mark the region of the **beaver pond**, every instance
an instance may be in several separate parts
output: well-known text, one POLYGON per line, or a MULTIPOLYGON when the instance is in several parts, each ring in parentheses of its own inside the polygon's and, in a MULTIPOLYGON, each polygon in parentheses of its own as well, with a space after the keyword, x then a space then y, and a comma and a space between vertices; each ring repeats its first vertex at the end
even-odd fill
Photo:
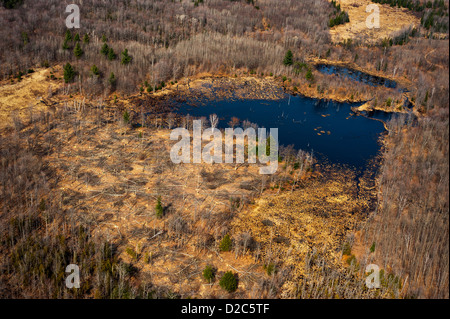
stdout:
POLYGON ((351 106, 359 106, 360 104, 339 103, 308 98, 301 96, 293 96, 286 94, 285 98, 280 100, 235 100, 203 101, 199 103, 190 101, 178 104, 178 113, 186 115, 209 118, 209 115, 215 113, 219 118, 218 128, 230 127, 228 123, 232 117, 237 117, 240 121, 240 127, 242 127, 242 121, 246 120, 256 124, 260 127, 271 128, 278 128, 279 140, 280 145, 293 145, 295 149, 301 149, 305 151, 312 152, 314 156, 320 160, 338 164, 348 165, 360 170, 365 170, 371 161, 379 153, 381 146, 379 139, 381 135, 385 130, 383 122, 389 120, 391 114, 383 112, 375 112, 369 117, 358 115, 351 110, 351 106))
POLYGON ((329 75, 333 74, 372 86, 383 86, 387 88, 397 89, 402 92, 406 92, 407 90, 399 87, 396 81, 389 79, 381 77, 376 76, 346 67, 333 65, 323 64, 317 64, 316 69, 320 72, 329 75))

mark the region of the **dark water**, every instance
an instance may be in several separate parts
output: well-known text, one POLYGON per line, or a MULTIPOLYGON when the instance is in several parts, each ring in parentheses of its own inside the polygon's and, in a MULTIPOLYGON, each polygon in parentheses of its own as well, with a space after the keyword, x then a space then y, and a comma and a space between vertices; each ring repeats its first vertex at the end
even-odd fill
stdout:
POLYGON ((327 74, 335 74, 363 83, 373 86, 384 86, 388 88, 398 89, 402 91, 407 91, 401 88, 398 88, 397 82, 392 80, 380 77, 375 76, 356 70, 350 69, 345 67, 330 65, 322 64, 316 65, 317 71, 327 74))
POLYGON ((229 127, 228 123, 233 116, 238 118, 242 121, 247 120, 261 127, 270 128, 278 128, 279 140, 280 145, 293 145, 297 149, 313 152, 315 157, 333 163, 346 164, 363 170, 368 166, 368 161, 377 155, 381 147, 378 141, 380 136, 385 130, 382 122, 374 119, 388 120, 390 115, 383 112, 377 112, 368 118, 354 114, 351 110, 351 106, 358 106, 359 104, 351 105, 347 103, 325 102, 299 96, 286 96, 286 98, 278 101, 248 100, 207 102, 197 107, 185 103, 180 105, 178 112, 196 117, 204 116, 208 118, 210 114, 216 113, 220 117, 219 128, 229 127))

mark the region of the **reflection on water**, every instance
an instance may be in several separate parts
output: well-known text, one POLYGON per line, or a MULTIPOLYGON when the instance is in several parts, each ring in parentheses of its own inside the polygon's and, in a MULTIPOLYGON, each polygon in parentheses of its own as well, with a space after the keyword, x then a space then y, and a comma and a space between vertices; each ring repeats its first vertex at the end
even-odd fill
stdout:
MULTIPOLYGON (((238 117, 242 121, 247 120, 261 127, 272 128, 278 128, 280 145, 293 145, 297 149, 314 152, 314 156, 320 159, 326 159, 332 163, 347 164, 359 169, 364 169, 370 160, 376 156, 380 149, 379 138, 384 129, 383 123, 363 116, 358 116, 351 111, 351 106, 358 106, 358 104, 339 103, 328 101, 323 101, 297 96, 287 96, 282 100, 273 101, 261 100, 228 100, 203 102, 197 108, 192 101, 180 104, 178 112, 182 114, 189 114, 196 117, 208 117, 215 112, 220 118, 219 124, 221 128, 229 127, 228 123, 232 117, 238 117)), ((390 115, 383 112, 376 112, 372 117, 385 121, 389 119, 390 115)))
MULTIPOLYGON (((366 84, 373 86, 384 86, 388 88, 393 88, 393 89, 397 88, 397 82, 386 78, 375 76, 356 70, 351 69, 344 67, 332 65, 320 64, 316 66, 318 71, 329 75, 331 74, 335 74, 366 84)), ((399 88, 400 91, 406 92, 406 90, 399 88)))

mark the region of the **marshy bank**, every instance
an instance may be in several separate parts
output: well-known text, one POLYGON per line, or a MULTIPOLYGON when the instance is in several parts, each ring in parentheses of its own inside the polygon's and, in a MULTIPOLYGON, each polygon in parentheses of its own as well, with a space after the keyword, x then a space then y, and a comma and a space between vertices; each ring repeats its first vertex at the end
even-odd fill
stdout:
POLYGON ((382 121, 388 121, 392 115, 382 112, 377 112, 371 116, 360 116, 352 111, 351 107, 361 105, 312 99, 301 96, 293 96, 286 94, 282 99, 274 100, 263 100, 259 99, 249 100, 211 100, 203 99, 195 106, 195 100, 190 100, 179 104, 177 113, 202 119, 207 122, 210 114, 217 114, 219 118, 218 128, 234 126, 245 128, 255 125, 259 127, 272 128, 278 128, 280 145, 292 145, 294 149, 300 149, 314 154, 318 159, 332 163, 351 166, 359 170, 365 170, 371 161, 379 153, 381 145, 379 140, 385 129, 382 121))

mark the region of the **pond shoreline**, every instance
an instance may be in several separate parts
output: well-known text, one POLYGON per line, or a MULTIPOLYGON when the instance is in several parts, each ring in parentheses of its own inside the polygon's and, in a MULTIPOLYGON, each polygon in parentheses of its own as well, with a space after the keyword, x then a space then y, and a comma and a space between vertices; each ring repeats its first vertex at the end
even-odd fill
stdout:
MULTIPOLYGON (((182 79, 176 83, 168 85, 160 91, 156 92, 139 94, 138 97, 161 98, 166 99, 172 97, 178 100, 181 100, 194 97, 214 99, 274 100, 282 100, 288 94, 294 96, 300 96, 327 102, 333 102, 354 104, 361 103, 359 107, 351 109, 357 112, 361 112, 382 111, 388 113, 401 113, 406 114, 412 111, 417 117, 419 115, 414 104, 410 100, 406 92, 405 97, 411 106, 408 108, 404 107, 403 100, 398 103, 393 102, 392 106, 380 105, 372 105, 372 100, 359 98, 355 98, 349 93, 345 94, 345 97, 341 97, 334 94, 325 94, 317 92, 317 90, 304 86, 299 88, 287 85, 275 77, 271 76, 246 75, 242 76, 233 76, 221 73, 214 74, 208 73, 203 73, 196 76, 182 79)), ((343 62, 326 61, 331 65, 335 65, 349 67, 353 67, 353 65, 343 62)), ((372 76, 380 77, 380 75, 369 72, 360 68, 353 68, 357 71, 364 72, 372 76)), ((401 83, 396 79, 392 79, 384 76, 384 78, 401 83)), ((327 60, 321 59, 320 64, 327 60)))

